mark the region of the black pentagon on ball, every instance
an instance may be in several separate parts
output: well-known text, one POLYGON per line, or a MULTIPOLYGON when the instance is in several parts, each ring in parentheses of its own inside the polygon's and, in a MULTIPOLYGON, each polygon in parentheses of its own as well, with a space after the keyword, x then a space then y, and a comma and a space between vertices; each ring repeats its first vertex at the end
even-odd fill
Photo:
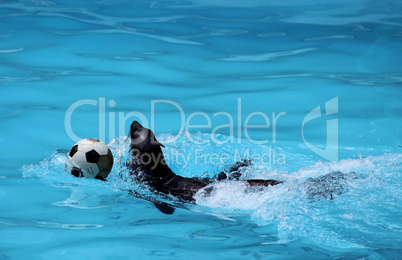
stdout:
POLYGON ((100 157, 100 155, 94 150, 92 150, 90 151, 85 154, 86 156, 86 158, 87 162, 92 163, 97 163, 100 157))
POLYGON ((72 175, 79 178, 85 177, 84 176, 82 172, 79 168, 73 167, 72 171, 71 172, 72 175))
POLYGON ((70 157, 73 157, 74 155, 78 150, 78 145, 74 145, 70 151, 69 154, 70 157))

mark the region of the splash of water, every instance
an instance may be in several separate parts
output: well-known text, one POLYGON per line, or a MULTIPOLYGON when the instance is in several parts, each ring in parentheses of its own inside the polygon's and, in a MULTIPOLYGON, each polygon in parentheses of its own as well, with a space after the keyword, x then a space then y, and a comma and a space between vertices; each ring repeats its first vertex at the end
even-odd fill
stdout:
MULTIPOLYGON (((197 206, 188 206, 193 210, 213 214, 225 218, 248 217, 251 221, 260 226, 277 225, 280 240, 275 243, 297 239, 308 239, 318 243, 338 247, 374 247, 383 240, 387 240, 391 244, 398 243, 402 228, 401 215, 401 170, 402 154, 388 154, 341 160, 337 162, 328 162, 314 161, 287 148, 277 149, 289 158, 303 158, 303 162, 296 166, 276 165, 268 162, 254 161, 253 165, 243 168, 243 175, 247 178, 277 179, 285 183, 271 187, 249 187, 243 182, 232 181, 216 182, 212 184, 213 190, 208 195, 202 190, 195 195, 197 206), (332 172, 343 172, 337 177, 325 177, 332 172), (328 191, 332 192, 331 197, 319 195, 328 191), (375 242, 371 237, 377 237, 375 242)), ((114 167, 106 183, 89 179, 77 179, 64 171, 67 151, 55 151, 37 165, 27 165, 22 168, 23 177, 40 177, 47 184, 58 187, 75 189, 75 197, 63 202, 65 206, 88 207, 101 207, 103 202, 88 200, 88 194, 81 194, 78 187, 95 188, 97 194, 103 192, 99 187, 128 192, 134 191, 144 196, 166 200, 132 179, 126 166, 129 157, 128 153, 129 145, 126 137, 121 137, 112 141, 109 146, 114 155, 114 167)), ((258 146, 245 142, 238 144, 232 143, 221 145, 211 142, 209 134, 193 134, 192 139, 199 140, 201 144, 194 145, 184 135, 164 148, 165 155, 171 157, 168 163, 176 173, 186 176, 212 176, 237 160, 236 149, 248 150, 250 155, 267 151, 272 147, 258 146), (198 158, 200 151, 205 154, 229 154, 228 160, 214 164, 209 160, 204 160, 202 156, 198 158), (176 162, 172 159, 175 153, 179 154, 176 162), (188 157, 180 157, 181 154, 188 157)), ((157 136, 162 143, 167 142, 172 137, 168 134, 157 136)))

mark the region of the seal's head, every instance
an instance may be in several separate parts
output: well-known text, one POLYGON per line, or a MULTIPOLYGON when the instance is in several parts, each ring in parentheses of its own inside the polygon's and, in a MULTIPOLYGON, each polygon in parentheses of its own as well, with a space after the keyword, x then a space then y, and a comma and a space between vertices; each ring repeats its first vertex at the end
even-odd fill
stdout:
POLYGON ((130 131, 129 136, 131 139, 131 149, 133 150, 137 150, 138 152, 147 153, 156 153, 161 152, 161 146, 164 147, 164 145, 157 141, 157 140, 154 134, 151 130, 144 127, 138 122, 134 120, 130 127, 130 131))

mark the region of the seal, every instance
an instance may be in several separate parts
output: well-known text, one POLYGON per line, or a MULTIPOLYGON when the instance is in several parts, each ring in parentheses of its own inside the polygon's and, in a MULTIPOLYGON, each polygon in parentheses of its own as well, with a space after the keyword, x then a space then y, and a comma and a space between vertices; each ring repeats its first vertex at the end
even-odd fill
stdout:
MULTIPOLYGON (((156 138, 154 134, 151 130, 144 127, 136 121, 133 121, 130 127, 130 131, 129 136, 131 139, 130 151, 131 159, 128 165, 130 169, 130 174, 134 175, 139 181, 147 185, 156 191, 166 194, 170 194, 181 199, 188 201, 194 201, 193 197, 199 190, 216 181, 220 181, 228 179, 239 180, 241 174, 238 169, 248 165, 252 162, 245 160, 241 162, 236 162, 229 170, 229 178, 226 173, 221 172, 216 179, 203 179, 196 177, 190 178, 181 176, 176 174, 170 169, 166 163, 161 147, 165 147, 156 138)), ((264 180, 256 179, 254 180, 244 180, 249 186, 274 186, 283 182, 272 180, 264 180)))

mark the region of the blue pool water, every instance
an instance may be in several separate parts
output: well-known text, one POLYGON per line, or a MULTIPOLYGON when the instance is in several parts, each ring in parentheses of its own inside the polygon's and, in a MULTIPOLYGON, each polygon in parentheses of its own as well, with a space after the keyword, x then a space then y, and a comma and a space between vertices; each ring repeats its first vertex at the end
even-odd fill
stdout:
POLYGON ((402 259, 401 141, 402 95, 402 3, 398 1, 341 0, 307 1, 217 1, 201 0, 171 1, 89 0, 53 1, 0 1, 0 249, 0 259, 191 259, 402 259), (238 182, 216 183, 210 196, 196 195, 196 204, 182 203, 175 199, 154 194, 141 184, 130 181, 125 164, 128 159, 127 127, 133 119, 145 120, 165 147, 164 152, 172 169, 183 176, 213 176, 239 158, 253 158, 253 165, 242 170, 245 177, 282 180, 285 184, 261 189, 251 189, 238 182), (107 182, 75 178, 64 171, 67 152, 78 138, 98 138, 108 143, 116 161, 107 182), (306 186, 307 181, 338 170, 347 175, 340 184, 330 183, 331 189, 342 190, 331 200, 310 198, 306 186), (162 214, 150 201, 130 195, 133 190, 142 196, 167 202, 177 207, 173 215, 162 214), (266 124, 267 119, 269 128, 245 127, 266 124), (182 129, 190 124, 194 128, 182 129))

